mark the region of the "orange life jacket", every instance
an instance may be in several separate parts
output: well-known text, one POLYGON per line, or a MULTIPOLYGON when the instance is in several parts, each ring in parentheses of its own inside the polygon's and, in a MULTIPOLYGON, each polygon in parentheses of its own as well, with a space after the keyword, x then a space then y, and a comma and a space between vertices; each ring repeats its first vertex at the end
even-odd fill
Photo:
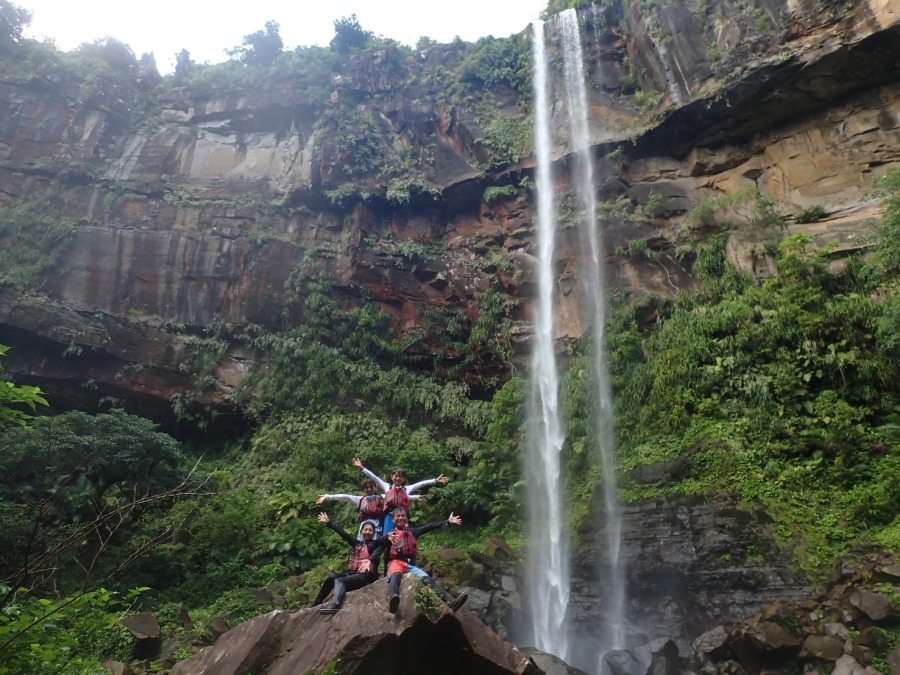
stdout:
POLYGON ((348 568, 350 572, 359 572, 362 561, 370 559, 370 553, 367 546, 363 541, 354 547, 349 556, 348 568))
POLYGON ((359 501, 359 510, 360 520, 363 520, 375 518, 379 519, 384 515, 386 506, 384 498, 378 494, 365 496, 359 501))
POLYGON ((393 559, 414 559, 417 555, 417 540, 410 530, 398 530, 396 541, 391 545, 390 557, 393 559))
POLYGON ((402 487, 391 487, 386 494, 385 499, 385 512, 388 513, 395 508, 401 507, 409 511, 410 499, 406 491, 405 487, 401 486, 402 487))

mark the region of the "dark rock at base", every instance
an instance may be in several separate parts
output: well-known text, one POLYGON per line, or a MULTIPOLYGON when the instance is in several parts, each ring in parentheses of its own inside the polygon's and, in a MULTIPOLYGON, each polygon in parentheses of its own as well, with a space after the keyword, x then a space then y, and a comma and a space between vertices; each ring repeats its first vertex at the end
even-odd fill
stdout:
POLYGON ((520 651, 526 654, 532 659, 545 675, 588 675, 585 672, 567 664, 566 662, 551 654, 532 648, 525 648, 520 651))
POLYGON ((197 675, 214 672, 218 675, 284 675, 322 671, 338 660, 342 675, 369 673, 384 674, 422 672, 431 675, 458 675, 463 672, 483 675, 541 675, 542 671, 531 659, 503 640, 465 609, 452 613, 444 606, 433 619, 416 606, 417 579, 408 577, 403 580, 400 604, 396 615, 388 614, 384 583, 376 583, 349 594, 343 609, 334 615, 324 615, 309 609, 293 612, 277 610, 247 621, 221 636, 214 645, 174 666, 171 675, 197 675))

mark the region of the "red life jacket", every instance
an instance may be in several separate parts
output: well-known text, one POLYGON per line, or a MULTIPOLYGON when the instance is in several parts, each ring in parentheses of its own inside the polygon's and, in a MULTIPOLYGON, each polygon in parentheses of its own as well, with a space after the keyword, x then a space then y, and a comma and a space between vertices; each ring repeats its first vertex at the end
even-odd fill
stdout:
POLYGON ((411 531, 407 530, 397 530, 397 539, 391 547, 391 559, 402 559, 407 558, 414 559, 417 555, 417 541, 411 531))
POLYGON ((384 498, 378 494, 365 496, 359 501, 359 510, 360 520, 372 519, 374 518, 379 519, 384 515, 386 506, 384 498))
POLYGON ((350 554, 348 565, 349 571, 355 573, 359 571, 361 562, 370 559, 370 553, 367 546, 363 541, 354 547, 350 554))
POLYGON ((385 499, 385 512, 389 512, 398 507, 401 507, 409 511, 410 499, 405 487, 391 487, 386 494, 385 499))

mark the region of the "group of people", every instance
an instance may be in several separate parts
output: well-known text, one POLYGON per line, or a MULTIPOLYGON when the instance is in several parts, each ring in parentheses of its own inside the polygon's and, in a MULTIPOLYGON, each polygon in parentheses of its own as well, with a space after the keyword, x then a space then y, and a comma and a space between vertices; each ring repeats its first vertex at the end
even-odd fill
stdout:
POLYGON ((451 525, 462 525, 461 518, 452 513, 446 520, 433 522, 419 527, 409 527, 409 507, 413 501, 423 503, 423 496, 416 492, 428 487, 447 484, 449 480, 443 475, 408 486, 405 471, 396 468, 391 474, 390 485, 365 467, 360 459, 356 458, 351 462, 368 478, 361 484, 363 495, 333 494, 321 494, 316 501, 317 506, 329 500, 352 503, 356 507, 361 522, 355 538, 321 511, 317 519, 334 531, 352 547, 347 571, 330 575, 325 581, 312 606, 322 605, 333 590, 332 602, 319 611, 331 615, 339 611, 348 592, 361 588, 377 580, 379 563, 384 555, 386 575, 388 580, 388 608, 390 613, 396 613, 400 600, 400 585, 404 574, 414 574, 438 593, 454 612, 464 605, 468 598, 466 592, 454 598, 444 587, 416 565, 418 538, 427 533, 451 525))

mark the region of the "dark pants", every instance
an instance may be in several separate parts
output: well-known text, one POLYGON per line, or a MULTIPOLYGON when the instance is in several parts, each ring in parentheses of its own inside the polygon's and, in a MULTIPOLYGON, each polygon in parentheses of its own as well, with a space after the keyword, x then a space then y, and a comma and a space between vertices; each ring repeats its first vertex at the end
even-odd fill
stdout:
MULTIPOLYGON (((452 604, 455 599, 441 584, 430 577, 419 577, 420 581, 424 583, 436 591, 441 598, 446 602, 452 604)), ((388 583, 388 597, 395 595, 399 595, 400 591, 400 587, 403 575, 402 573, 395 573, 390 576, 388 583)))
POLYGON ((335 585, 337 579, 347 575, 347 572, 332 573, 324 582, 319 592, 311 606, 316 606, 323 603, 328 596, 332 591, 335 585))
POLYGON ((332 605, 338 608, 342 606, 346 593, 363 587, 375 581, 378 577, 377 573, 350 573, 336 579, 334 583, 334 597, 332 605))

